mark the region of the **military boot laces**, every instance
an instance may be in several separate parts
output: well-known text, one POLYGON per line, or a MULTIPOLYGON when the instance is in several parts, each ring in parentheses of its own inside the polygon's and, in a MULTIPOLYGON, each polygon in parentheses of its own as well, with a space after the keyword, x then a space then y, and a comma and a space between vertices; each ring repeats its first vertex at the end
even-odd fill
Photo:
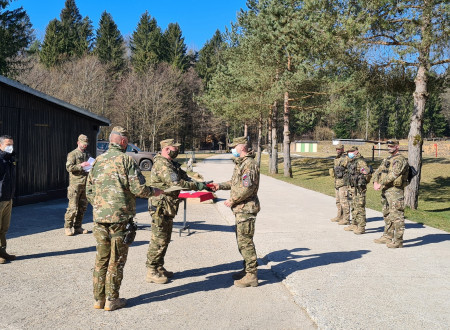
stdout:
POLYGON ((339 225, 350 225, 350 222, 347 220, 343 219, 339 221, 338 224, 339 225))
POLYGON ((235 286, 243 288, 248 287, 257 287, 258 285, 258 278, 256 274, 252 273, 246 273, 246 274, 243 278, 239 280, 235 280, 234 283, 235 286))
POLYGON ((387 236, 383 236, 377 239, 374 239, 374 243, 380 244, 384 244, 391 243, 392 241, 392 239, 387 236))
POLYGON ((401 241, 394 241, 392 242, 387 244, 387 247, 390 248, 402 248, 403 246, 403 242, 401 241))
POLYGON ((235 280, 239 280, 243 278, 246 274, 245 270, 244 269, 238 272, 233 274, 232 277, 235 280))
POLYGON ((168 282, 168 278, 166 276, 162 275, 154 269, 148 269, 146 277, 146 282, 150 283, 163 284, 167 283, 168 282))
POLYGON ((65 231, 65 235, 68 236, 73 236, 74 234, 72 230, 72 228, 65 228, 64 231, 65 231))
POLYGON ((113 311, 124 307, 125 305, 126 307, 126 299, 122 298, 117 298, 113 300, 106 300, 104 307, 104 310, 107 311, 113 311))
POLYGON ((359 235, 364 234, 365 232, 365 227, 356 227, 353 231, 354 234, 359 235))
POLYGON ((346 231, 352 231, 356 229, 358 227, 355 225, 350 225, 346 227, 343 229, 346 231))
POLYGON ((106 299, 102 299, 104 300, 95 300, 94 305, 94 309, 104 309, 105 305, 106 299))
POLYGON ((77 228, 74 229, 74 234, 88 234, 88 230, 85 229, 81 227, 77 228))
POLYGON ((174 273, 171 271, 166 270, 163 266, 157 268, 158 273, 164 277, 171 278, 173 277, 174 273))

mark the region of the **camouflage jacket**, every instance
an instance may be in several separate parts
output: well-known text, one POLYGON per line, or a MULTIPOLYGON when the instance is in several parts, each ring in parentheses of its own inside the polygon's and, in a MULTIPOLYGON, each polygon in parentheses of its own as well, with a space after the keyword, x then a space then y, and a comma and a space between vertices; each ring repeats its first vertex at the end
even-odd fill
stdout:
POLYGON ((219 184, 219 188, 225 190, 231 190, 230 197, 232 204, 231 208, 234 213, 250 213, 255 214, 260 211, 260 203, 257 194, 259 187, 260 175, 260 171, 255 160, 255 152, 249 152, 244 158, 237 158, 234 160, 235 164, 233 175, 230 181, 224 182, 219 184))
POLYGON ((403 189, 406 185, 409 167, 408 160, 402 155, 398 153, 396 155, 390 156, 384 159, 374 174, 374 181, 382 185, 383 190, 395 187, 403 189))
POLYGON ((349 184, 352 187, 356 187, 362 190, 366 190, 366 185, 370 182, 371 176, 371 169, 368 165, 364 159, 364 157, 359 154, 352 159, 348 159, 347 165, 349 184))
POLYGON ((80 164, 86 161, 92 156, 87 152, 82 152, 77 148, 72 151, 67 155, 66 168, 69 173, 69 185, 85 185, 88 172, 84 171, 80 164))
MULTIPOLYGON (((181 169, 181 165, 177 162, 168 159, 159 154, 154 157, 154 164, 151 170, 150 179, 150 185, 160 189, 165 190, 173 186, 178 186, 192 190, 197 190, 197 183, 190 178, 185 171, 181 169)), ((149 201, 149 209, 154 209, 158 207, 162 208, 164 215, 174 217, 177 213, 180 200, 178 197, 180 191, 174 191, 169 193, 165 193, 158 196, 152 196, 149 201)))
POLYGON ((335 188, 337 189, 343 186, 349 185, 348 184, 348 179, 347 164, 349 160, 349 159, 345 153, 341 154, 343 155, 337 156, 334 160, 334 167, 329 170, 330 174, 335 180, 335 188))
POLYGON ((93 218, 94 222, 103 223, 112 223, 127 222, 136 215, 136 197, 147 198, 152 195, 153 189, 145 185, 145 179, 134 160, 123 151, 118 144, 110 143, 109 149, 103 154, 97 157, 88 176, 86 187, 86 193, 88 201, 93 205, 93 218))

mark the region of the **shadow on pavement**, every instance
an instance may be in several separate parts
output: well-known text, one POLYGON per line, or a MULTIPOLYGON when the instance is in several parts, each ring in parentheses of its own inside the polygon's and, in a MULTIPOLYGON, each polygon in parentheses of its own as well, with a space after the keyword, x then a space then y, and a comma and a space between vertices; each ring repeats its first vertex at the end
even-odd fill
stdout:
MULTIPOLYGON (((17 256, 17 260, 21 260, 32 259, 49 257, 66 255, 77 254, 92 252, 96 252, 96 246, 90 246, 92 247, 87 247, 74 249, 70 250, 54 251, 47 252, 28 255, 23 255, 17 256)), ((136 246, 147 245, 149 244, 149 241, 135 241, 132 246, 136 246)))
MULTIPOLYGON (((204 221, 189 221, 188 224, 190 225, 190 229, 192 230, 211 231, 232 232, 234 232, 234 226, 228 225, 205 224, 204 221)), ((178 223, 181 224, 181 223, 182 222, 178 223)))
MULTIPOLYGON (((64 226, 64 217, 68 204, 68 200, 64 198, 38 203, 14 207, 12 211, 11 222, 7 235, 7 239, 15 238, 23 236, 36 234, 57 229, 62 229, 64 226)), ((141 212, 146 212, 148 209, 148 203, 147 199, 137 199, 136 208, 138 213, 141 212)), ((83 220, 83 224, 92 223, 92 206, 89 204, 83 220)))
MULTIPOLYGON (((137 306, 143 304, 148 304, 152 302, 162 301, 181 296, 198 292, 211 291, 230 287, 234 285, 234 281, 232 278, 232 274, 242 268, 242 261, 236 261, 230 263, 222 264, 209 267, 186 270, 184 271, 175 273, 173 280, 176 284, 177 280, 184 278, 202 276, 206 276, 205 280, 183 284, 179 286, 170 287, 154 285, 163 289, 142 294, 133 298, 127 299, 127 307, 137 306)), ((259 286, 279 282, 279 281, 270 270, 264 269, 258 270, 259 286)), ((153 283, 151 289, 154 290, 153 283)))
POLYGON ((450 239, 450 234, 430 234, 421 237, 413 238, 415 239, 404 240, 404 247, 412 247, 424 245, 428 244, 439 243, 445 241, 449 241, 450 239), (412 244, 409 243, 414 243, 412 244))
POLYGON ((301 253, 310 250, 306 248, 295 248, 297 249, 275 251, 268 254, 263 258, 269 261, 279 263, 270 267, 274 273, 282 280, 291 274, 295 272, 311 268, 323 266, 336 263, 342 263, 361 258, 366 254, 370 252, 369 250, 363 250, 339 252, 332 252, 316 254, 307 254, 301 253), (302 260, 295 260, 297 259, 304 259, 302 260))

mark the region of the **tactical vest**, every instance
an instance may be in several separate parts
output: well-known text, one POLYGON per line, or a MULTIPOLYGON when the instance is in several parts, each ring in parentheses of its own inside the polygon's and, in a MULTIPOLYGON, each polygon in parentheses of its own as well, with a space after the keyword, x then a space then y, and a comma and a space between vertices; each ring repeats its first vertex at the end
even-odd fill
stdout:
POLYGON ((385 159, 382 164, 383 168, 381 171, 380 181, 382 181, 388 174, 390 172, 393 170, 394 158, 397 157, 402 156, 399 158, 403 158, 403 160, 397 160, 400 161, 404 161, 406 164, 401 174, 393 181, 392 185, 395 187, 402 188, 406 187, 408 179, 409 167, 407 160, 403 155, 399 154, 393 156, 391 156, 385 159))

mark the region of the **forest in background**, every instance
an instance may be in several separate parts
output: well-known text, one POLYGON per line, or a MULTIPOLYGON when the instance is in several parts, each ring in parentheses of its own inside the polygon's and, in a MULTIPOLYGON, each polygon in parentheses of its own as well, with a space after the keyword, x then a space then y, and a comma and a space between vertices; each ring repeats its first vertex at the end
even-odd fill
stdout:
POLYGON ((217 31, 200 51, 187 50, 180 26, 171 22, 163 32, 149 12, 143 13, 132 35, 125 40, 110 14, 103 12, 96 32, 89 18, 81 16, 74 0, 66 0, 59 19, 50 20, 43 40, 35 40, 31 23, 24 8, 8 11, 9 0, 0 0, 0 73, 43 92, 111 119, 113 125, 123 125, 130 130, 134 142, 144 149, 156 150, 160 139, 174 137, 186 148, 216 148, 219 141, 224 143, 234 136, 247 135, 259 154, 264 147, 269 151, 269 172, 277 173, 278 145, 283 142, 284 176, 292 176, 289 147, 291 141, 302 139, 329 140, 335 138, 357 138, 377 140, 408 138, 410 162, 420 173, 409 187, 407 203, 412 206, 416 203, 420 174, 423 139, 450 136, 450 97, 448 76, 449 66, 450 5, 447 1, 349 0, 247 0, 247 7, 239 12, 235 22, 224 32, 217 31))

